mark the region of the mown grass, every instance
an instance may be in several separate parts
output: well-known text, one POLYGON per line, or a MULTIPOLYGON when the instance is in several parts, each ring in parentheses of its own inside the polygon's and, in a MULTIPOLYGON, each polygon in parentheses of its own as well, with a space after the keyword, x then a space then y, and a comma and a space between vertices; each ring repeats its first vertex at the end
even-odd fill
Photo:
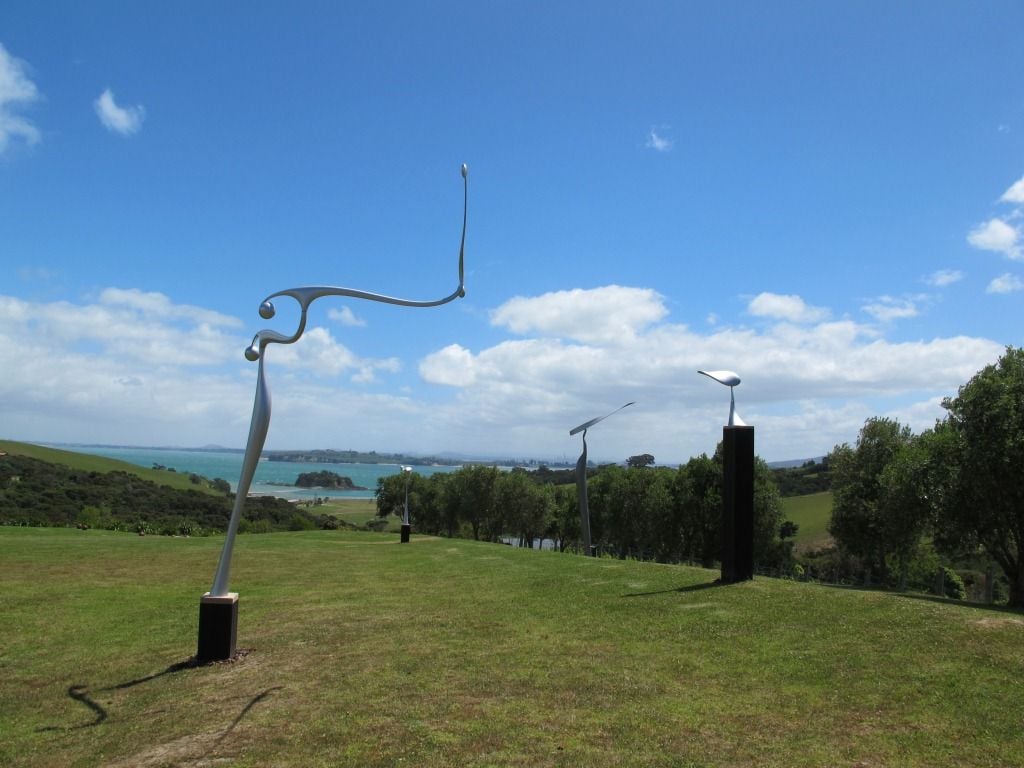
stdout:
POLYGON ((188 474, 148 468, 115 459, 14 441, 0 440, 0 451, 16 455, 21 455, 55 464, 61 464, 83 472, 98 472, 102 473, 116 471, 126 472, 157 484, 183 490, 193 490, 218 495, 224 495, 203 483, 197 484, 192 483, 188 474))
POLYGON ((831 543, 832 539, 828 531, 828 526, 831 519, 832 497, 831 491, 800 496, 782 498, 784 518, 795 523, 800 527, 794 541, 794 549, 798 553, 819 549, 831 543))
POLYGON ((467 541, 420 537, 400 546, 395 535, 323 531, 243 536, 237 541, 232 588, 240 592, 239 646, 250 652, 233 664, 183 665, 195 650, 199 595, 209 587, 222 539, 149 538, 103 531, 0 528, 0 765, 467 766, 1003 766, 1024 764, 1024 619, 1020 614, 891 594, 764 579, 733 586, 714 585, 715 571, 567 555, 467 541))

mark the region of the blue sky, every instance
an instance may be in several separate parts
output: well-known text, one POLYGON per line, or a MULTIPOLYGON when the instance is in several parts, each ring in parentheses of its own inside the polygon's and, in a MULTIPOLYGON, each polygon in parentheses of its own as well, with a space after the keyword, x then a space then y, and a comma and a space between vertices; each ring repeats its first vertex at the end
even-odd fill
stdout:
POLYGON ((741 375, 736 408, 758 431, 758 453, 770 460, 817 456, 854 437, 868 416, 890 415, 920 431, 942 414, 940 401, 1024 335, 1024 10, 1019 2, 961 3, 67 3, 6 0, 0 20, 0 436, 24 440, 164 445, 245 444, 256 370, 241 352, 260 327, 291 332, 296 314, 285 299, 269 324, 256 311, 269 293, 301 285, 336 285, 416 299, 439 298, 454 289, 462 207, 460 164, 470 165, 466 298, 436 309, 407 309, 339 298, 318 300, 300 343, 269 348, 267 370, 275 408, 267 446, 574 457, 580 446, 568 429, 634 399, 638 404, 590 432, 591 457, 615 460, 646 451, 669 463, 715 448, 729 393, 695 371, 732 368, 741 375))

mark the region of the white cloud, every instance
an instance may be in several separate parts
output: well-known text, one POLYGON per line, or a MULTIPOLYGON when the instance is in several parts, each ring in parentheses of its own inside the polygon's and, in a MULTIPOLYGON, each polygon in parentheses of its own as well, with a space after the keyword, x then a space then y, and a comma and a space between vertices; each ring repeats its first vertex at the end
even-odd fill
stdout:
POLYGON ((904 298, 897 298, 889 296, 881 296, 872 302, 863 306, 862 310, 880 322, 890 322, 894 320, 911 318, 919 315, 919 310, 915 301, 904 298))
POLYGON ((339 323, 344 326, 349 327, 366 327, 366 322, 354 314, 352 310, 347 306, 342 306, 340 309, 330 308, 327 313, 328 318, 339 323))
POLYGON ((958 270, 947 270, 939 270, 933 273, 924 280, 926 284, 937 287, 944 287, 953 284, 962 280, 964 276, 962 272, 958 270))
POLYGON ((749 302, 747 309, 748 313, 755 316, 798 323, 805 323, 818 322, 827 318, 829 313, 827 309, 807 305, 800 296, 776 294, 768 292, 762 292, 749 302))
POLYGON ((653 149, 658 152, 669 152, 673 147, 674 141, 658 133, 658 131, 663 129, 652 127, 649 132, 645 145, 646 148, 653 149))
POLYGON ((1020 234, 1017 229, 999 218, 993 218, 983 224, 979 225, 968 234, 967 240, 973 247, 983 250, 988 250, 1002 253, 1012 259, 1022 259, 1022 251, 1019 243, 1020 234))
POLYGON ((156 292, 144 292, 138 289, 121 289, 112 287, 102 290, 98 301, 106 306, 131 308, 144 314, 163 318, 190 319, 196 322, 217 326, 241 327, 242 323, 239 319, 209 310, 189 305, 175 304, 166 295, 156 292))
POLYGON ((987 287, 987 293, 996 294, 1004 294, 1016 292, 1024 289, 1024 281, 1019 277, 1010 273, 1004 273, 1004 274, 992 280, 987 287))
POLYGON ((1007 189, 1000 199, 1000 201, 1009 203, 1024 204, 1024 176, 1007 189))
POLYGON ((40 96, 37 87, 27 76, 25 63, 11 56, 0 43, 0 154, 4 153, 13 139, 20 139, 30 146, 40 141, 40 132, 30 121, 15 113, 20 109, 39 100, 40 96))
MULTIPOLYGON (((986 339, 958 337, 899 343, 887 340, 878 326, 845 320, 795 324, 785 319, 756 329, 721 326, 699 332, 668 321, 663 297, 650 289, 610 287, 519 298, 494 311, 521 336, 478 349, 455 342, 419 361, 420 386, 389 388, 388 376, 403 369, 403 359, 363 357, 338 342, 327 328, 311 327, 296 345, 271 345, 266 367, 275 407, 268 447, 362 447, 379 450, 461 451, 526 456, 575 458, 579 440, 567 437, 570 427, 634 399, 638 405, 602 426, 590 449, 596 461, 649 452, 666 462, 715 449, 728 408, 728 394, 696 373, 700 369, 733 368, 744 378, 735 395, 744 419, 758 427, 758 453, 770 460, 821 455, 837 443, 854 439, 865 417, 890 413, 921 428, 940 414, 937 403, 1002 353, 1003 345, 986 339), (575 311, 593 305, 616 311, 643 308, 644 312, 603 323, 589 333, 578 329, 575 311), (623 327, 632 335, 626 344, 612 329, 623 327)), ((241 446, 247 434, 256 368, 241 357, 249 338, 233 318, 210 309, 178 304, 162 294, 109 288, 93 303, 35 302, 0 296, 0 424, 12 439, 241 446)))
MULTIPOLYGON (((639 327, 628 344, 619 344, 598 334, 592 340, 553 335, 502 342, 476 351, 454 344, 425 358, 419 372, 429 382, 457 389, 452 428, 468 442, 482 439, 456 425, 474 423, 497 435, 502 446, 549 444, 571 450, 566 430, 621 403, 636 399, 637 405, 620 424, 602 425, 601 456, 626 456, 643 450, 670 461, 712 449, 728 406, 721 393, 695 374, 698 369, 730 368, 739 370, 744 382, 736 393, 744 419, 759 426, 759 453, 773 458, 804 457, 827 451, 836 443, 853 439, 866 417, 883 413, 912 413, 925 427, 940 414, 934 405, 1001 354, 1002 345, 985 339, 958 337, 899 343, 886 340, 877 327, 845 320, 794 325, 781 311, 778 323, 759 330, 718 327, 702 334, 676 324, 652 322, 639 327)), ((912 299, 878 301, 892 313, 907 312, 912 299)))
POLYGON ((116 104, 112 91, 108 87, 94 102, 94 108, 101 122, 107 129, 122 135, 128 136, 136 133, 140 130, 145 116, 145 108, 141 105, 122 107, 116 104))
POLYGON ((518 334, 534 332, 547 336, 585 341, 602 341, 608 343, 626 343, 633 339, 643 328, 664 318, 667 314, 661 295, 652 290, 612 285, 589 290, 577 289, 547 293, 537 297, 514 297, 493 311, 490 316, 492 325, 503 326, 518 334))

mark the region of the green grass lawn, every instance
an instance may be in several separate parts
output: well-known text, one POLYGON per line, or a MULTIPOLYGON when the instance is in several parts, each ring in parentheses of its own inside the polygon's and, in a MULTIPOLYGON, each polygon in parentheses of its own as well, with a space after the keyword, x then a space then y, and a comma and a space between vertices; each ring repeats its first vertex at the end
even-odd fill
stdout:
POLYGON ((798 553, 819 549, 832 541, 827 527, 831 519, 832 497, 831 491, 801 496, 782 498, 785 519, 797 523, 799 527, 795 542, 794 550, 798 553))
POLYGON ((21 455, 55 464, 60 464, 85 472, 105 472, 120 471, 127 472, 154 483, 184 490, 195 490, 217 495, 224 495, 205 484, 192 484, 188 473, 181 473, 142 467, 131 463, 105 457, 12 441, 0 440, 0 451, 17 455, 21 455))
POLYGON ((392 535, 324 531, 241 536, 236 545, 232 587, 241 594, 238 641, 249 653, 234 663, 192 667, 184 664, 195 651, 199 597, 209 586, 223 539, 148 537, 94 530, 0 528, 0 766, 1007 766, 1024 764, 1024 618, 1022 614, 893 594, 766 579, 730 586, 714 586, 715 572, 686 567, 573 556, 459 540, 419 537, 404 546, 392 535))

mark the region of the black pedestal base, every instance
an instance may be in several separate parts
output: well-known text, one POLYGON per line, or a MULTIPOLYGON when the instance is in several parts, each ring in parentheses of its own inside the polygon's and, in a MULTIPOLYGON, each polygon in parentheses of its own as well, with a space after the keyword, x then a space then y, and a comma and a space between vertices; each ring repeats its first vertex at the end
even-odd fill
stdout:
POLYGON ((205 593, 201 599, 200 604, 198 647, 196 656, 199 662, 226 660, 234 656, 236 648, 238 605, 238 593, 230 593, 225 596, 218 597, 205 593))
POLYGON ((409 543, 410 539, 411 528, 411 524, 403 524, 401 527, 401 543, 409 543))
POLYGON ((723 480, 722 495, 723 505, 721 582, 732 583, 753 579, 753 518, 754 428, 750 426, 726 426, 723 431, 723 480))

